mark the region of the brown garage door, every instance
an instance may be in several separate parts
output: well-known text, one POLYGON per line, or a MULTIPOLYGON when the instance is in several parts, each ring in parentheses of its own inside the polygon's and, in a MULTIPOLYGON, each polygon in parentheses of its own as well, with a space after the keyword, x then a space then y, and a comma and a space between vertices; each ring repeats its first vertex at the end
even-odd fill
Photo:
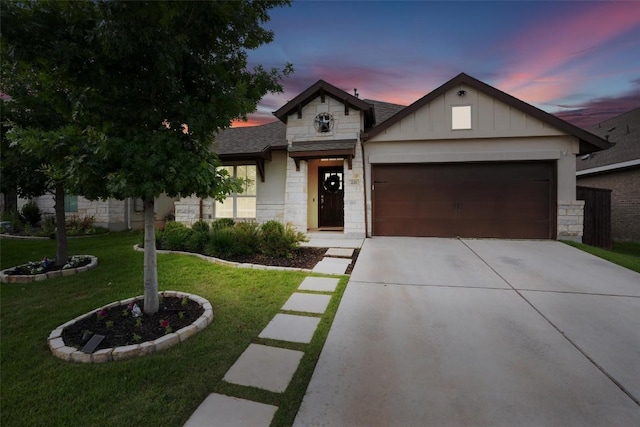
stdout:
POLYGON ((373 200, 373 235, 384 236, 484 237, 503 238, 554 238, 556 211, 554 162, 484 162, 480 163, 415 164, 373 165, 373 200))

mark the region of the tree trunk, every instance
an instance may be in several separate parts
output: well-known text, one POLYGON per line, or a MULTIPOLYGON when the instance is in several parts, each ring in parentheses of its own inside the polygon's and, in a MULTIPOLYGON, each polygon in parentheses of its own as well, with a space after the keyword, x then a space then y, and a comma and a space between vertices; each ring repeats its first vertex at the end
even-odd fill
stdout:
POLYGON ((155 314, 159 309, 157 270, 156 242, 155 238, 154 198, 144 200, 144 312, 147 314, 155 314))
POLYGON ((55 201, 56 235, 56 247, 55 266, 62 266, 66 264, 68 260, 68 251, 66 227, 66 223, 64 199, 65 195, 64 184, 59 182, 55 184, 55 193, 54 197, 55 201))

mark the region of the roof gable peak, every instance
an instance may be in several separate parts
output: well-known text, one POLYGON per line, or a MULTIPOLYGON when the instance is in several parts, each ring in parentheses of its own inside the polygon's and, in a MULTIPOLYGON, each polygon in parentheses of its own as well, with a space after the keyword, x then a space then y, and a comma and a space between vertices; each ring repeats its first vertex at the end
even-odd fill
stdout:
POLYGON ((344 104, 348 107, 363 111, 365 115, 365 126, 372 126, 375 122, 375 117, 372 104, 362 100, 355 96, 321 79, 302 92, 279 109, 273 113, 282 123, 287 123, 288 117, 294 111, 299 111, 307 104, 319 96, 323 101, 325 96, 329 96, 344 104))

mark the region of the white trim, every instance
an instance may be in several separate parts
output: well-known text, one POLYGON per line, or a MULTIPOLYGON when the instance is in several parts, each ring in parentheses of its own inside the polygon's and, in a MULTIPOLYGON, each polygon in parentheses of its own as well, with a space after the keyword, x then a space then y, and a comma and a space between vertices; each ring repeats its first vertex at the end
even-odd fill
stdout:
POLYGON ((434 163, 457 162, 482 161, 507 161, 530 160, 559 160, 562 156, 562 151, 546 150, 544 151, 525 151, 503 152, 469 152, 425 153, 396 154, 374 155, 369 155, 368 161, 372 164, 385 163, 434 163))
POLYGON ((576 172, 576 176, 586 175, 609 171, 619 169, 640 165, 640 159, 616 163, 599 167, 582 170, 576 172))

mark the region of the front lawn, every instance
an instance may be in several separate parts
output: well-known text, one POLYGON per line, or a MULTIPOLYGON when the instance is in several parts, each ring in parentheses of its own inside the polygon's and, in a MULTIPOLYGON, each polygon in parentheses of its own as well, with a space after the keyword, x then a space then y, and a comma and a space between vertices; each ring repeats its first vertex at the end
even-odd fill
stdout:
MULTIPOLYGON (((138 426, 182 426, 208 394, 215 392, 279 406, 272 425, 284 426, 292 424, 332 322, 347 281, 346 275, 341 281, 311 343, 299 344, 259 339, 258 335, 308 274, 293 272, 241 269, 212 264, 186 255, 158 255, 158 272, 161 290, 177 290, 202 296, 213 304, 215 319, 206 330, 177 346, 142 358, 103 364, 74 364, 55 358, 48 349, 46 339, 54 328, 82 314, 111 302, 143 294, 142 273, 143 253, 133 251, 132 246, 140 240, 139 233, 116 233, 111 235, 69 240, 69 254, 88 254, 98 256, 99 266, 93 270, 76 275, 27 284, 2 284, 0 298, 1 309, 0 386, 1 411, 0 425, 13 426, 133 425, 138 426), (221 379, 250 343, 260 343, 304 351, 305 355, 287 391, 282 394, 225 383, 221 379)), ((1 255, 0 268, 4 269, 55 254, 55 241, 0 240, 1 255)))
POLYGON ((612 249, 609 250, 574 242, 566 241, 565 243, 580 249, 584 251, 622 266, 640 273, 640 243, 626 242, 613 242, 612 249))

